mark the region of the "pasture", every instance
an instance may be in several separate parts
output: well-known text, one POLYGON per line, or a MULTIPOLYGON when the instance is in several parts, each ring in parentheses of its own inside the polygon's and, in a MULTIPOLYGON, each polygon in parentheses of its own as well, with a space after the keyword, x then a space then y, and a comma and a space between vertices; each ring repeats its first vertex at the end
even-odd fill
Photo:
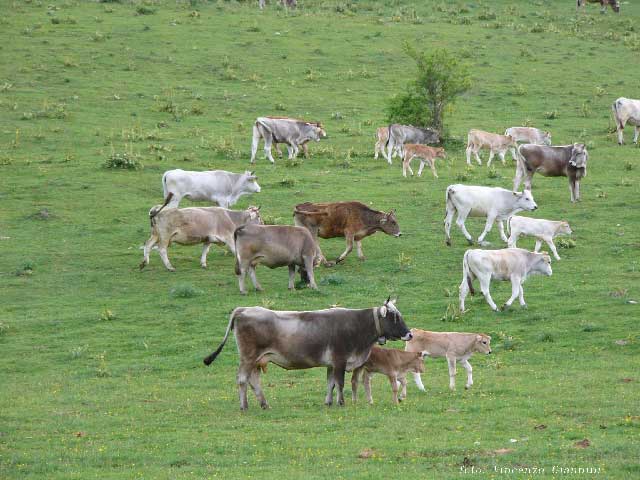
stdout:
MULTIPOLYGON (((288 12, 271 2, 262 13, 255 2, 93 1, 3 1, 0 40, 0 479, 144 478, 457 478, 479 469, 486 478, 536 477, 499 469, 536 468, 561 478, 632 478, 640 475, 640 337, 638 327, 640 292, 640 155, 628 126, 623 147, 617 146, 609 106, 620 96, 640 98, 639 4, 623 1, 621 15, 600 15, 597 5, 576 16, 575 2, 554 0, 418 2, 301 0, 298 11, 288 12), (374 377, 374 403, 325 408, 325 369, 286 372, 271 364, 263 382, 271 410, 261 411, 251 394, 249 412, 239 413, 235 378, 238 356, 232 341, 209 369, 201 361, 219 344, 234 306, 256 305, 285 310, 321 309, 334 305, 356 308, 379 306, 391 293, 399 296, 398 306, 410 327, 444 331, 483 332, 492 335, 493 356, 473 356, 475 386, 464 391, 464 370, 458 369, 457 392, 449 392, 446 361, 427 360, 423 394, 410 382, 407 400, 394 407, 386 378, 374 377), (293 205, 306 201, 359 200, 385 212, 396 207, 402 238, 377 234, 363 241, 365 263, 352 253, 343 264, 315 271, 320 291, 286 289, 287 270, 257 268, 265 292, 239 295, 232 254, 212 246, 207 271, 199 267, 200 247, 173 246, 168 252, 177 272, 166 272, 155 250, 145 271, 137 270, 149 231, 148 209, 162 201, 161 174, 170 168, 256 170, 263 192, 242 198, 235 208, 259 205, 267 222, 291 224, 293 205), (580 203, 570 204, 567 178, 533 177, 533 194, 539 206, 533 217, 570 221, 574 233, 553 263, 553 277, 531 277, 524 286, 528 308, 493 313, 480 295, 467 299, 468 314, 456 313, 466 240, 454 224, 450 249, 443 244, 444 191, 450 183, 511 187, 515 164, 466 168, 463 145, 470 127, 495 132, 526 123, 551 131, 554 144, 585 142, 591 154, 580 203), (415 76, 415 66, 400 48, 405 39, 424 49, 443 46, 459 53, 472 67, 474 86, 447 115, 447 161, 437 161, 439 177, 401 178, 401 161, 373 160, 375 128, 386 124, 384 107, 415 76), (330 138, 310 145, 311 159, 265 161, 261 148, 255 168, 249 166, 252 121, 259 115, 289 115, 323 122, 330 138), (577 475, 552 473, 554 468, 592 468, 600 473, 577 475)), ((325 255, 335 258, 344 250, 344 239, 320 240, 325 255)), ((492 297, 501 305, 511 294, 508 283, 492 283, 492 297)), ((466 226, 476 238, 485 222, 469 218, 466 226)), ((495 227, 487 238, 494 248, 503 248, 495 227)), ((534 240, 522 238, 517 245, 533 249, 534 240)))

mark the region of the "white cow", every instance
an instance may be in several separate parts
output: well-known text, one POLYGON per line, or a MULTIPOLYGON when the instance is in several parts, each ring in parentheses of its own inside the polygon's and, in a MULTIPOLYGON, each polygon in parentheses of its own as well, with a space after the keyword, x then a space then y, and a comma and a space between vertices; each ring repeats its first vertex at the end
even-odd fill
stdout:
POLYGON ((640 132, 640 100, 628 99, 620 96, 613 104, 612 109, 616 125, 618 138, 618 142, 621 146, 624 142, 623 137, 624 126, 628 123, 635 126, 634 139, 634 143, 638 143, 638 139, 640 132))
POLYGON ((539 252, 543 241, 547 243, 552 251, 556 260, 561 260, 557 252, 556 247, 553 241, 554 237, 562 235, 570 235, 572 231, 567 221, 554 221, 517 216, 513 216, 508 221, 508 229, 511 233, 507 243, 510 248, 516 247, 517 238, 521 235, 534 236, 536 239, 535 252, 539 252))
POLYGON ((531 127, 510 127, 505 132, 505 136, 511 136, 516 142, 520 142, 551 146, 551 136, 550 132, 531 127))
POLYGON ((497 187, 471 186, 458 184, 448 186, 446 192, 446 212, 445 223, 446 244, 451 246, 450 229, 454 214, 458 212, 456 222, 471 245, 474 240, 465 227, 465 221, 468 216, 486 217, 486 222, 484 230, 478 239, 478 243, 483 245, 485 236, 489 233, 494 223, 498 221, 500 236, 504 242, 508 242, 504 229, 503 221, 520 211, 528 211, 535 210, 537 206, 530 191, 516 192, 497 187))
POLYGON ((545 252, 541 253, 531 252, 518 248, 509 248, 499 250, 491 250, 471 249, 466 251, 463 258, 463 277, 460 287, 460 311, 465 312, 465 299, 470 291, 473 296, 475 293, 472 283, 475 278, 479 279, 481 291, 487 302, 494 311, 499 310, 490 295, 489 287, 491 280, 506 281, 511 281, 512 287, 512 295, 502 308, 510 307, 515 298, 519 297, 520 305, 526 307, 522 285, 528 276, 535 274, 552 275, 551 260, 549 255, 545 252))
POLYGON ((181 199, 185 197, 194 201, 207 201, 215 203, 224 208, 228 208, 236 203, 241 196, 253 193, 259 193, 261 189, 253 172, 236 173, 220 170, 205 171, 199 172, 176 169, 165 172, 163 176, 163 185, 165 204, 168 208, 178 207, 181 199))

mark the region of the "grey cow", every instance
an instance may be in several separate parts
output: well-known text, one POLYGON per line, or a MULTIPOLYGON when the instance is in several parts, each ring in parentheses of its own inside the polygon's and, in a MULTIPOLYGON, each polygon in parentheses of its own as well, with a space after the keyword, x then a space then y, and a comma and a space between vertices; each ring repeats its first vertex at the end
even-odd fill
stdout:
POLYGON ((320 141, 320 138, 326 137, 326 133, 322 125, 317 122, 308 122, 285 118, 258 117, 255 122, 253 128, 251 163, 255 163, 255 159, 260 139, 264 139, 264 147, 265 155, 272 163, 276 163, 271 152, 271 146, 275 143, 286 143, 289 147, 289 158, 294 158, 298 155, 299 147, 309 141, 320 141))
POLYGON ((262 408, 270 408, 261 387, 260 374, 270 362, 288 370, 305 369, 322 366, 327 366, 327 391, 325 405, 333 404, 333 391, 337 386, 337 400, 339 405, 345 405, 343 392, 345 372, 358 368, 366 361, 375 342, 384 343, 386 339, 409 341, 412 335, 391 298, 382 305, 364 309, 335 308, 315 311, 275 311, 259 307, 239 307, 232 312, 223 341, 215 351, 204 359, 205 365, 210 365, 222 350, 233 328, 240 358, 237 378, 241 410, 248 409, 247 384, 251 386, 262 408))
POLYGON ((396 124, 392 124, 388 127, 389 133, 386 145, 387 149, 387 160, 390 165, 392 164, 392 155, 396 149, 400 156, 403 156, 402 148, 404 144, 435 144, 439 142, 439 134, 436 130, 405 125, 396 124))

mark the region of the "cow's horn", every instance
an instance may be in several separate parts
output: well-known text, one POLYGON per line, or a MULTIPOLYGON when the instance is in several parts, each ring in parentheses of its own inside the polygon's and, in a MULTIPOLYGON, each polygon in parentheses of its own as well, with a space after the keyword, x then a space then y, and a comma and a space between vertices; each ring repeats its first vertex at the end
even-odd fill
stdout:
POLYGON ((389 300, 390 302, 391 296, 389 295, 387 300, 385 301, 385 305, 388 304, 389 300))

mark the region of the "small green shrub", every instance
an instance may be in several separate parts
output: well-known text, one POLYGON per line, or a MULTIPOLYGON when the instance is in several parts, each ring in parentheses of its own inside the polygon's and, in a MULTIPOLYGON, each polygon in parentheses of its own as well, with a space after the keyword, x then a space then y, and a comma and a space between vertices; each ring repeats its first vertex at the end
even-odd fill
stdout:
POLYGON ((549 343, 554 341, 553 335, 551 333, 547 332, 543 332, 539 334, 538 333, 537 339, 540 343, 541 342, 549 343))
POLYGON ((297 182, 295 178, 288 177, 284 177, 278 182, 280 186, 288 188, 291 188, 295 186, 297 182))
POLYGON ((143 164, 139 159, 139 155, 134 154, 126 152, 120 153, 116 152, 112 152, 105 162, 104 167, 111 169, 115 169, 136 170, 144 168, 143 164))
POLYGON ((559 238, 555 240, 556 245, 560 248, 565 249, 575 248, 576 246, 576 241, 570 238, 559 238))
POLYGON ((170 289, 170 296, 176 298, 181 298, 186 299, 196 297, 204 292, 189 284, 183 283, 175 286, 170 289))
POLYGON ((139 5, 136 9, 136 14, 141 15, 150 15, 155 13, 155 9, 153 9, 147 6, 143 5, 139 5))
POLYGON ((320 285, 326 286, 329 285, 341 285, 345 283, 347 281, 341 275, 337 274, 329 274, 331 275, 324 276, 320 281, 320 285))
POLYGON ((33 274, 34 267, 34 263, 29 260, 27 260, 22 262, 15 272, 16 276, 29 276, 33 274))
POLYGON ((0 320, 0 336, 2 336, 6 334, 9 330, 10 328, 8 324, 0 320))
POLYGON ((108 321, 115 320, 117 317, 115 313, 111 310, 106 308, 100 313, 99 317, 99 321, 108 321))

